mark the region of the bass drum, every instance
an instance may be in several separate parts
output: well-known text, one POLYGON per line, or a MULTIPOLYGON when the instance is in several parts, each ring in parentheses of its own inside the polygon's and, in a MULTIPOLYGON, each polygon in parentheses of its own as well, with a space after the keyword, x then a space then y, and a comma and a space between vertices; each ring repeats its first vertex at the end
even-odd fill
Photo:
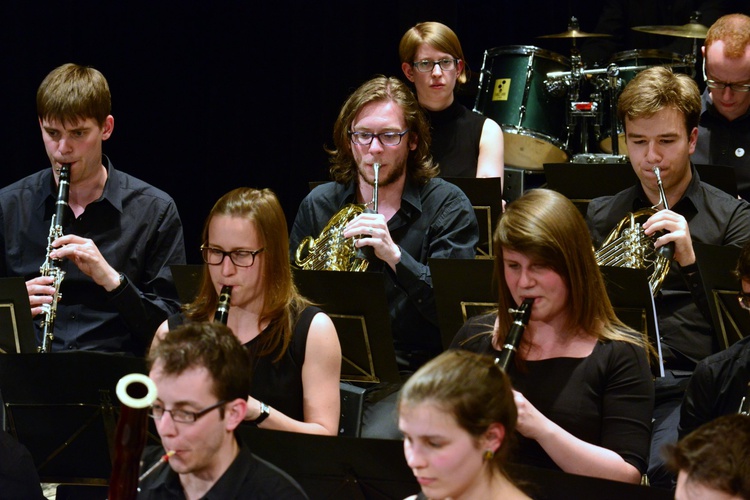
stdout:
MULTIPOLYGON (((615 53, 610 60, 610 64, 614 63, 620 68, 618 85, 615 94, 615 108, 620 94, 627 84, 641 71, 649 67, 664 65, 671 67, 675 73, 690 73, 692 67, 684 62, 684 58, 678 54, 654 49, 638 49, 615 53)), ((612 115, 610 111, 610 95, 606 86, 606 78, 599 85, 601 91, 604 98, 602 107, 600 132, 597 138, 601 151, 605 153, 612 153, 611 130, 612 115)), ((619 155, 627 155, 627 148, 622 124, 618 121, 617 128, 619 155)))
POLYGON ((485 51, 479 90, 474 110, 496 121, 502 127, 504 139, 504 159, 505 165, 534 170, 543 170, 543 163, 559 163, 567 161, 566 102, 566 90, 555 92, 548 91, 547 73, 570 71, 570 60, 560 55, 532 46, 505 46, 485 51))

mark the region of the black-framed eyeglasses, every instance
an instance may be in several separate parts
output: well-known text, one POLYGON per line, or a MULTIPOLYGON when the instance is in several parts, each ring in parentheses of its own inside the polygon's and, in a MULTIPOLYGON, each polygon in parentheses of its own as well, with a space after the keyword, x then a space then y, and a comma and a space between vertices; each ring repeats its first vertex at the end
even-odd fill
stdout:
POLYGON ((713 90, 724 90, 725 88, 729 88, 735 92, 750 92, 750 83, 733 83, 721 82, 713 80, 708 80, 706 73, 706 62, 704 57, 703 64, 703 77, 707 87, 713 90))
POLYGON ((250 267, 254 264, 256 255, 264 251, 264 247, 257 250, 235 250, 227 252, 217 248, 204 245, 201 248, 201 252, 204 262, 210 265, 219 265, 223 263, 225 257, 229 256, 230 260, 235 266, 242 267, 250 267))
POLYGON ((361 145, 370 145, 374 138, 377 138, 382 145, 389 146, 396 146, 400 144, 404 135, 408 133, 409 129, 399 132, 383 132, 379 133, 363 132, 356 132, 350 131, 348 132, 350 139, 354 144, 361 145))
POLYGON ((151 405, 149 413, 150 417, 156 420, 160 420, 163 417, 164 413, 170 413, 172 420, 178 423, 193 423, 201 417, 213 410, 220 407, 228 402, 227 400, 221 400, 215 404, 196 412, 179 409, 175 409, 169 410, 160 405, 156 404, 151 405))
POLYGON ((426 60, 416 61, 412 63, 412 66, 416 68, 420 72, 432 72, 435 66, 439 65, 442 71, 451 71, 455 70, 459 59, 444 58, 440 60, 434 61, 426 60))
POLYGON ((746 310, 750 310, 750 294, 745 294, 745 292, 741 290, 740 290, 737 296, 737 297, 739 304, 742 308, 746 310))

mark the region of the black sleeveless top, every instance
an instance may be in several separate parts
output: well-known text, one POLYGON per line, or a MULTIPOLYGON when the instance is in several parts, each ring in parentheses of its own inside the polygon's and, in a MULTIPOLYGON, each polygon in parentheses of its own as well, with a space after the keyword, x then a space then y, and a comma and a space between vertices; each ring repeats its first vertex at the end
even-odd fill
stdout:
POLYGON ((439 164, 441 177, 476 177, 480 142, 482 131, 486 117, 471 111, 454 99, 453 103, 448 108, 436 112, 424 110, 430 121, 432 138, 431 151, 434 161, 439 164))
MULTIPOLYGON (((279 361, 274 364, 273 360, 278 356, 278 350, 270 355, 259 358, 253 360, 253 376, 251 386, 251 396, 267 404, 276 410, 296 420, 304 421, 303 399, 302 367, 305 360, 306 344, 310 326, 313 318, 318 312, 324 312, 319 308, 310 305, 302 311, 295 323, 293 335, 287 350, 279 361)), ((168 325, 170 330, 184 324, 187 320, 183 313, 178 313, 168 318, 168 325)), ((267 328, 255 338, 244 345, 252 357, 260 336, 266 332, 267 328)))

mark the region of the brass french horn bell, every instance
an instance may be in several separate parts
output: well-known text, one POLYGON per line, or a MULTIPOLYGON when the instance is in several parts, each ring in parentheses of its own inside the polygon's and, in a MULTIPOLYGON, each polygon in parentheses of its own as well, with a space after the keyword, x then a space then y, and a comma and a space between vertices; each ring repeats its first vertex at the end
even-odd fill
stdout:
POLYGON ((665 210, 669 209, 658 166, 654 166, 653 170, 656 176, 660 197, 659 203, 651 207, 644 208, 626 215, 609 234, 603 243, 600 249, 595 252, 597 264, 603 266, 623 267, 649 270, 649 283, 654 296, 658 293, 669 270, 674 254, 674 243, 672 242, 657 249, 653 246, 658 235, 646 236, 641 226, 653 215, 658 212, 658 206, 662 204, 665 210))

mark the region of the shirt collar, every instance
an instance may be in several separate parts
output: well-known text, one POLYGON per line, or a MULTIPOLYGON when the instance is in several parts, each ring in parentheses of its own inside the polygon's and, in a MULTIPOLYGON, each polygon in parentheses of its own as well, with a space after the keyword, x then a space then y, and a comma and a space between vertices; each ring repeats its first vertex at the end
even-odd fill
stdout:
MULTIPOLYGON (((670 207, 671 210, 684 216, 697 210, 695 206, 700 206, 703 198, 703 193, 700 187, 700 177, 692 161, 690 166, 692 174, 691 180, 683 195, 677 203, 670 207)), ((633 211, 652 206, 652 204, 642 187, 640 182, 637 186, 636 196, 633 202, 633 211)))
MULTIPOLYGON (((123 193, 120 187, 122 176, 113 166, 107 155, 103 155, 102 160, 108 173, 107 178, 102 195, 96 202, 105 201, 105 200, 121 213, 123 210, 123 193)), ((39 204, 36 209, 43 209, 45 202, 51 198, 53 202, 57 199, 58 189, 52 173, 52 168, 47 168, 42 174, 39 188, 42 195, 39 200, 39 204)))

